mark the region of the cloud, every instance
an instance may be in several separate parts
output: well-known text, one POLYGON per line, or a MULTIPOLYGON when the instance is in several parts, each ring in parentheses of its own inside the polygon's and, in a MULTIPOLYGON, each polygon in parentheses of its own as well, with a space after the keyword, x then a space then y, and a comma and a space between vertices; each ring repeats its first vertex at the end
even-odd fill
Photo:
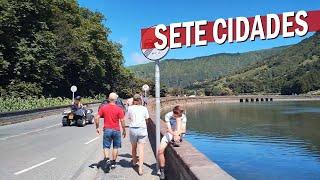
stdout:
POLYGON ((135 64, 142 64, 147 63, 150 61, 141 53, 135 52, 131 54, 131 57, 135 64))
POLYGON ((126 46, 128 43, 128 38, 126 37, 121 37, 117 42, 121 44, 122 46, 126 46))

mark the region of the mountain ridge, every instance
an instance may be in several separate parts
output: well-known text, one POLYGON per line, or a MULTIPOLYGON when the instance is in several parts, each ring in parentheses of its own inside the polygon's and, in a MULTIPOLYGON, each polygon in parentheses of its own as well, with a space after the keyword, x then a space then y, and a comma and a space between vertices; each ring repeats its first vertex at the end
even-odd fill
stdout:
POLYGON ((303 40, 300 42, 285 49, 280 53, 275 56, 271 56, 264 60, 254 66, 249 66, 232 74, 227 75, 218 80, 199 83, 188 87, 188 89, 202 89, 206 95, 223 95, 249 93, 273 93, 290 95, 291 94, 302 94, 319 90, 320 88, 320 33, 318 32, 312 36, 303 40))
MULTIPOLYGON (((161 69, 162 82, 166 85, 172 87, 184 87, 189 86, 196 82, 208 80, 216 80, 221 77, 248 66, 261 61, 267 57, 274 55, 286 48, 291 47, 290 46, 284 46, 267 49, 264 49, 242 53, 222 53, 214 54, 206 56, 197 57, 186 59, 167 59, 160 62, 161 69)), ((128 69, 130 69, 134 72, 136 76, 140 78, 152 80, 154 71, 153 63, 148 63, 139 65, 129 66, 128 69)))

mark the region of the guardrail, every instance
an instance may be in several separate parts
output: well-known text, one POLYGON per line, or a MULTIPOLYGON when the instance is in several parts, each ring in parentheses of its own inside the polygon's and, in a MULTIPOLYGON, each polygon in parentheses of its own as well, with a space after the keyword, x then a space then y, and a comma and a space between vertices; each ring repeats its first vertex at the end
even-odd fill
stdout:
MULTIPOLYGON (((27 121, 32 120, 37 118, 41 118, 45 116, 56 114, 60 112, 62 112, 62 110, 70 107, 70 105, 67 105, 63 106, 57 106, 41 108, 26 110, 19 111, 5 112, 0 113, 0 126, 12 124, 27 121)), ((94 105, 102 103, 100 102, 94 102, 90 103, 86 103, 85 105, 94 105)))

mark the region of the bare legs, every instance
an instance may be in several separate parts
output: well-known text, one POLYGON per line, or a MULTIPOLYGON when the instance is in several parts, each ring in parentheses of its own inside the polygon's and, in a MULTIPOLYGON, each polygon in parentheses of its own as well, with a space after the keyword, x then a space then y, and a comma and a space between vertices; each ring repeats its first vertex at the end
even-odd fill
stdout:
POLYGON ((105 148, 107 149, 103 149, 104 158, 108 159, 109 157, 109 149, 105 148))
POLYGON ((144 143, 138 143, 139 155, 139 174, 141 175, 143 174, 143 170, 142 166, 143 168, 144 156, 144 143))
POLYGON ((131 143, 132 145, 132 157, 133 165, 135 165, 136 164, 138 160, 137 159, 137 143, 131 143))
POLYGON ((113 149, 112 152, 113 160, 116 161, 118 154, 118 149, 113 149))
POLYGON ((139 167, 139 169, 138 173, 141 175, 143 174, 143 170, 144 156, 144 143, 131 143, 132 145, 132 160, 134 165, 138 163, 139 167), (139 162, 138 162, 137 153, 137 147, 139 151, 139 162))
POLYGON ((160 145, 160 147, 158 153, 158 159, 160 167, 161 168, 163 168, 165 165, 165 160, 164 151, 168 144, 164 142, 163 141, 160 145))
MULTIPOLYGON (((116 160, 118 155, 118 149, 112 149, 112 154, 113 160, 116 160)), ((107 148, 103 150, 103 153, 106 159, 107 158, 108 160, 109 156, 109 148, 108 150, 107 148)))

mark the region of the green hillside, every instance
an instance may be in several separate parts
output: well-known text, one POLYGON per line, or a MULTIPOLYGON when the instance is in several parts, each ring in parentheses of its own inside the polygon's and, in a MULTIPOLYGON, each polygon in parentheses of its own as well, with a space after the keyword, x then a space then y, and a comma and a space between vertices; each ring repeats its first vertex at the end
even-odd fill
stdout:
MULTIPOLYGON (((198 82, 202 82, 207 81, 216 80, 226 75, 233 73, 250 65, 253 65, 261 61, 274 55, 279 53, 289 47, 280 47, 271 49, 255 51, 244 53, 226 53, 194 58, 192 59, 170 59, 161 61, 161 82, 170 87, 183 87, 190 86, 198 82)), ((154 75, 154 65, 155 64, 151 63, 128 67, 137 75, 135 76, 145 79, 153 79, 154 75)))
POLYGON ((0 2, 0 97, 5 97, 9 99, 15 97, 28 98, 29 96, 36 97, 46 96, 45 97, 69 96, 71 85, 77 85, 78 89, 77 93, 83 96, 94 96, 98 94, 106 94, 107 92, 116 91, 120 96, 124 97, 131 96, 136 91, 140 91, 143 81, 134 78, 134 74, 127 70, 123 65, 124 61, 120 44, 113 42, 108 38, 111 32, 103 23, 105 18, 102 14, 79 6, 76 0, 61 1, 43 0, 31 1, 5 0, 0 2))
POLYGON ((252 93, 270 93, 293 94, 297 94, 306 93, 320 89, 320 34, 319 32, 297 44, 282 50, 278 55, 265 58, 265 59, 256 65, 252 65, 244 69, 215 81, 205 82, 188 87, 191 89, 202 89, 206 95, 224 95, 229 94, 252 93))

